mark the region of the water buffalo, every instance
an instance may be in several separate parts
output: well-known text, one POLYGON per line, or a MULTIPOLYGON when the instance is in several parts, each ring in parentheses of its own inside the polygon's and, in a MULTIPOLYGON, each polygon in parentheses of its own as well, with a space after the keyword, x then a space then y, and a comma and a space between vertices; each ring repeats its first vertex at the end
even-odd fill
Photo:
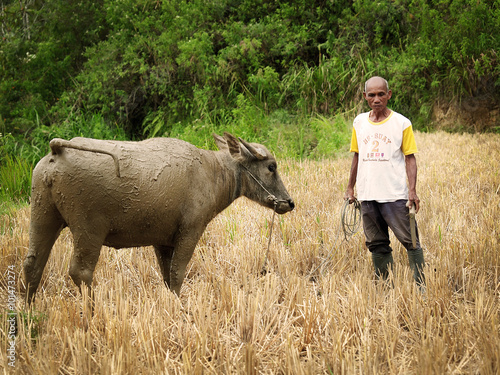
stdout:
POLYGON ((219 151, 203 150, 181 140, 169 138, 156 138, 139 142, 109 141, 80 138, 69 140, 55 139, 50 142, 51 152, 38 163, 33 172, 32 182, 30 238, 29 249, 24 265, 28 301, 32 302, 52 247, 63 228, 68 226, 73 234, 74 248, 69 271, 72 280, 81 288, 85 285, 90 288, 102 245, 118 248, 153 245, 165 283, 174 293, 179 294, 187 265, 202 234, 210 221, 241 195, 283 214, 294 209, 294 204, 278 174, 276 160, 264 146, 239 140, 226 132, 223 137, 213 134, 219 151))

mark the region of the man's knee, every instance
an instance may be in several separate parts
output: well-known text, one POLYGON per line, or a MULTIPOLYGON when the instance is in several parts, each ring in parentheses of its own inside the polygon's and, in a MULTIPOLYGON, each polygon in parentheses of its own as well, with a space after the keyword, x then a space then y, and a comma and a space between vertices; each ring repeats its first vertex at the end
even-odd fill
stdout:
POLYGON ((381 244, 367 244, 367 246, 369 250, 372 254, 385 254, 390 253, 392 252, 392 248, 387 244, 379 245, 381 244))

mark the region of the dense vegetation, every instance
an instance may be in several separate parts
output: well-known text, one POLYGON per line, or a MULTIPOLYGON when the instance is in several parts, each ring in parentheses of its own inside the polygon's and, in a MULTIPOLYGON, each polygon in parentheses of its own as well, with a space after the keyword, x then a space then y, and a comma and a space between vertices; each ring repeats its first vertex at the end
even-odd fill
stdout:
MULTIPOLYGON (((349 120, 362 104, 362 82, 374 73, 388 77, 394 93, 391 106, 411 117, 418 129, 429 130, 432 107, 439 99, 460 101, 464 98, 488 96, 490 103, 500 104, 500 71, 497 54, 500 49, 500 0, 466 0, 338 0, 279 1, 261 0, 99 0, 90 2, 78 0, 1 0, 0 5, 0 173, 2 181, 0 197, 24 198, 29 188, 29 172, 33 165, 47 150, 48 140, 55 136, 68 138, 79 135, 101 138, 136 139, 166 135, 184 138, 200 146, 211 147, 209 134, 214 131, 231 131, 250 140, 264 140, 278 155, 319 158, 335 154, 349 139, 349 120)), ((498 126, 487 130, 498 131, 498 126)))

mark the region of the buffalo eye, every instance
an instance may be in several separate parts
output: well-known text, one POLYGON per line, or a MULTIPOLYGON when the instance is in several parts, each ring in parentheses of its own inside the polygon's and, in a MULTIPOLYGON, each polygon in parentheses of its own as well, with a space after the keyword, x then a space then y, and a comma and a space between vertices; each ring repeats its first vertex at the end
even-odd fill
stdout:
POLYGON ((268 166, 268 170, 273 173, 276 172, 277 168, 276 164, 269 164, 268 166))

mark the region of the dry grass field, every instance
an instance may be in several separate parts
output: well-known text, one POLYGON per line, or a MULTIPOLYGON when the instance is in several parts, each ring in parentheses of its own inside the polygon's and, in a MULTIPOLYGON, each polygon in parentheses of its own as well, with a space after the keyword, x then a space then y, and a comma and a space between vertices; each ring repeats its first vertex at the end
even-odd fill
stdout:
POLYGON ((500 374, 500 137, 496 135, 452 135, 444 133, 426 134, 417 133, 419 176, 417 189, 423 205, 417 217, 426 259, 427 290, 423 295, 414 284, 405 250, 394 242, 393 288, 374 281, 371 259, 365 247, 362 232, 345 241, 340 225, 340 211, 350 166, 350 155, 337 160, 313 161, 281 161, 279 168, 284 181, 297 206, 295 211, 275 218, 266 276, 260 274, 267 248, 272 212, 242 198, 215 219, 208 227, 193 256, 180 298, 176 297, 164 287, 152 248, 114 250, 104 247, 94 276, 96 311, 88 324, 81 318, 82 298, 67 273, 73 241, 67 228, 56 243, 46 268, 33 313, 29 315, 23 302, 22 265, 28 246, 29 209, 20 210, 15 216, 1 218, 0 301, 0 368, 2 373, 29 374, 410 374, 500 374), (9 359, 8 277, 15 278, 16 311, 18 322, 14 357, 9 359))

